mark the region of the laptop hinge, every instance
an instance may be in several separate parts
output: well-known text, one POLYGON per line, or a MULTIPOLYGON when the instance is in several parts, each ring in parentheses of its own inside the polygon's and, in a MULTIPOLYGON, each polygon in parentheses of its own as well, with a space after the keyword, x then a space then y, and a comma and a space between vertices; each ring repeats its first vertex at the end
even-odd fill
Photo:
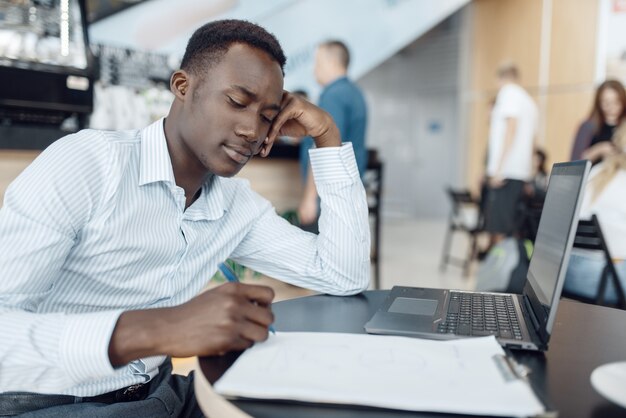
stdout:
POLYGON ((529 301, 528 297, 525 295, 523 296, 524 304, 525 306, 529 316, 533 324, 534 330, 538 333, 539 333, 540 325, 536 315, 535 314, 532 305, 529 301))

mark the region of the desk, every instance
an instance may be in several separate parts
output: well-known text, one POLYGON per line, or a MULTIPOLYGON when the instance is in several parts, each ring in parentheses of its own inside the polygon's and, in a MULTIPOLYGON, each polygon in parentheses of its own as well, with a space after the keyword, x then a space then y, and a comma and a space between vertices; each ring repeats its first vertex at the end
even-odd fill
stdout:
MULTIPOLYGON (((559 418, 614 418, 626 416, 626 410, 602 398, 591 386, 589 376, 595 367, 608 362, 626 360, 626 311, 589 305, 563 299, 560 304, 555 326, 548 350, 545 354, 529 352, 515 352, 515 358, 532 369, 531 380, 537 393, 548 398, 559 412, 559 418)), ((380 306, 389 291, 368 291, 352 297, 338 297, 318 295, 278 302, 272 306, 276 317, 275 328, 279 331, 296 331, 364 333, 363 326, 380 306)), ((430 417, 434 418, 455 417, 460 415, 451 415, 368 409, 366 408, 253 401, 234 401, 235 405, 254 417, 296 417, 301 418, 316 417, 367 418, 430 417)), ((237 357, 238 352, 221 357, 200 358, 196 378, 215 382, 237 357)))

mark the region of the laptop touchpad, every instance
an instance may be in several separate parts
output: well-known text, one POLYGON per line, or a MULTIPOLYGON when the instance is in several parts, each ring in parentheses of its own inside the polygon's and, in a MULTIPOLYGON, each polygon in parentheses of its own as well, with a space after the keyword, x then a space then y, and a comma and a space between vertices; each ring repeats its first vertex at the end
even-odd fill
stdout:
POLYGON ((393 301, 387 312, 396 313, 418 315, 424 315, 431 316, 435 314, 438 304, 438 300, 413 298, 399 297, 393 301))

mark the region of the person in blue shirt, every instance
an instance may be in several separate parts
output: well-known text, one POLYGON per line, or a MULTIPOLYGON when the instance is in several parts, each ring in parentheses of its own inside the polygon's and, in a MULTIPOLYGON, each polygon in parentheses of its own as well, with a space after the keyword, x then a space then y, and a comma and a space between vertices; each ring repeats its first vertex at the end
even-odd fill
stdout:
MULTIPOLYGON (((319 101, 318 106, 328 112, 332 117, 340 132, 343 141, 352 143, 360 176, 363 177, 367 164, 367 151, 365 143, 365 139, 367 120, 367 106, 363 94, 358 86, 347 77, 347 73, 350 62, 350 53, 347 47, 343 42, 336 40, 330 40, 319 45, 316 54, 314 73, 317 81, 323 88, 319 101)), ((301 157, 305 156, 303 164, 308 168, 302 170, 306 175, 304 192, 298 210, 299 222, 304 226, 315 224, 319 215, 319 203, 315 186, 306 159, 308 152, 306 145, 313 147, 313 141, 303 140, 303 147, 301 144, 301 157)))

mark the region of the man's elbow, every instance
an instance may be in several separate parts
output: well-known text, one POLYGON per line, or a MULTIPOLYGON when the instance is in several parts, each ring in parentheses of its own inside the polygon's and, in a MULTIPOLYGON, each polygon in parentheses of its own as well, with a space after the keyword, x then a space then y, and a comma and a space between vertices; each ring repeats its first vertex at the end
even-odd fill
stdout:
POLYGON ((332 292, 331 294, 335 296, 351 296, 362 292, 368 289, 370 282, 370 271, 369 264, 367 269, 356 277, 347 278, 342 284, 337 286, 332 292))

